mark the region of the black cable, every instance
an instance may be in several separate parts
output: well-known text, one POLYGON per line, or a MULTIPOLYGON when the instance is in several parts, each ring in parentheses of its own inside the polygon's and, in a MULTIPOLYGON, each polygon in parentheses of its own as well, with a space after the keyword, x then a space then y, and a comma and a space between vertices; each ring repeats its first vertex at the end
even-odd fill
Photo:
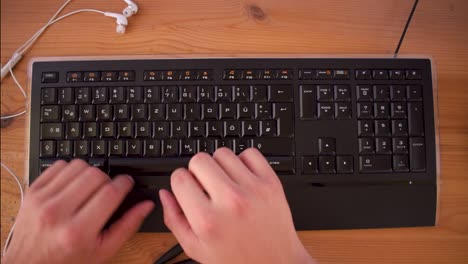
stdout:
POLYGON ((412 19, 413 15, 415 12, 417 5, 419 1, 420 0, 415 0, 415 1, 409 16, 404 29, 401 36, 398 44, 396 49, 394 53, 394 58, 396 58, 398 54, 400 48, 405 36, 410 23, 412 19))
POLYGON ((176 257, 182 253, 183 253, 183 250, 179 243, 178 243, 161 256, 154 264, 164 264, 176 257))

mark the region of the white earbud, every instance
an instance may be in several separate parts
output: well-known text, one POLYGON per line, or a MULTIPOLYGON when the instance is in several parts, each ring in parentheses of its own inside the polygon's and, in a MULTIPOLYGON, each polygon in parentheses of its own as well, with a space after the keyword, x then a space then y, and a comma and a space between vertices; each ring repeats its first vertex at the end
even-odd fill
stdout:
POLYGON ((127 24, 128 26, 128 21, 126 17, 124 15, 115 13, 107 12, 105 12, 104 15, 109 17, 113 17, 116 18, 116 22, 117 24, 116 28, 116 32, 121 34, 125 33, 126 29, 127 24))
POLYGON ((138 10, 138 8, 137 4, 130 0, 124 0, 128 6, 123 10, 123 15, 127 17, 131 17, 133 15, 137 14, 138 10))

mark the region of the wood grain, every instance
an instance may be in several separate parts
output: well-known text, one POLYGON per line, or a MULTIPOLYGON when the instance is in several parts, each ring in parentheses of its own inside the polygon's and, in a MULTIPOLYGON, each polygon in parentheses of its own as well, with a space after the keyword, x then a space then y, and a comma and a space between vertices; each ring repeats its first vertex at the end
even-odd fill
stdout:
MULTIPOLYGON (((377 1, 368 0, 356 1, 332 0, 328 1, 236 0, 206 0, 192 1, 172 0, 140 1, 140 13, 131 19, 126 35, 115 35, 114 21, 96 14, 83 14, 71 17, 51 27, 16 68, 15 72, 21 83, 27 84, 26 70, 29 59, 39 56, 170 54, 234 54, 287 53, 293 56, 298 53, 313 54, 387 54, 394 51, 412 4, 407 0, 377 1)), ((466 172, 468 161, 468 52, 467 48, 468 0, 425 0, 420 3, 401 49, 401 54, 425 54, 433 57, 437 68, 441 170, 438 227, 428 228, 300 232, 300 237, 312 255, 322 263, 468 263, 468 176, 466 172)), ((1 5, 1 62, 5 63, 14 50, 43 24, 63 1, 57 0, 42 1, 26 0, 2 0, 1 5)), ((176 242, 171 234, 136 234, 126 245, 111 263, 149 263, 176 242)), ((1 131, 1 159, 20 175, 24 175, 25 117, 19 117, 1 131)), ((19 205, 19 194, 13 180, 2 169, 1 180, 1 237, 2 247, 19 205)), ((10 77, 1 84, 1 114, 12 113, 23 108, 23 100, 10 77)), ((83 8, 97 8, 120 12, 124 6, 121 0, 90 1, 92 0, 73 1, 67 11, 83 8)))

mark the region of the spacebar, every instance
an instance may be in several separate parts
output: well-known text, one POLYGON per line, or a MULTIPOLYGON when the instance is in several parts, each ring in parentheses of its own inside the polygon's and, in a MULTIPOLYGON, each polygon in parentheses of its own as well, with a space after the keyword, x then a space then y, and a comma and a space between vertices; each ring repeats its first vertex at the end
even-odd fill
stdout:
POLYGON ((109 175, 114 176, 120 174, 127 174, 133 176, 167 176, 171 174, 175 169, 182 167, 188 167, 190 157, 178 157, 176 158, 109 158, 108 164, 109 166, 109 175))

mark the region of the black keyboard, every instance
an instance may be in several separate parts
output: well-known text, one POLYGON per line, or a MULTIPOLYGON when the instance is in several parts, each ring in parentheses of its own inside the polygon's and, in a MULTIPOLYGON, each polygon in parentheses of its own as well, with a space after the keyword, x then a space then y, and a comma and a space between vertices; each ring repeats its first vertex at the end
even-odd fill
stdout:
MULTIPOLYGON (((436 144, 431 63, 429 59, 305 59, 283 58, 279 59, 172 59, 45 61, 33 63, 31 98, 29 177, 31 182, 57 159, 83 159, 112 176, 123 173, 134 175, 136 186, 120 210, 141 199, 151 198, 157 202, 157 188, 169 188, 169 175, 174 169, 187 165, 190 157, 199 152, 213 153, 217 148, 228 147, 238 154, 250 147, 260 149, 282 181, 293 215, 296 228, 300 230, 413 226, 429 226, 435 224, 437 192, 436 144)), ((143 226, 141 231, 167 231, 162 221, 161 209, 159 205, 143 226)))

